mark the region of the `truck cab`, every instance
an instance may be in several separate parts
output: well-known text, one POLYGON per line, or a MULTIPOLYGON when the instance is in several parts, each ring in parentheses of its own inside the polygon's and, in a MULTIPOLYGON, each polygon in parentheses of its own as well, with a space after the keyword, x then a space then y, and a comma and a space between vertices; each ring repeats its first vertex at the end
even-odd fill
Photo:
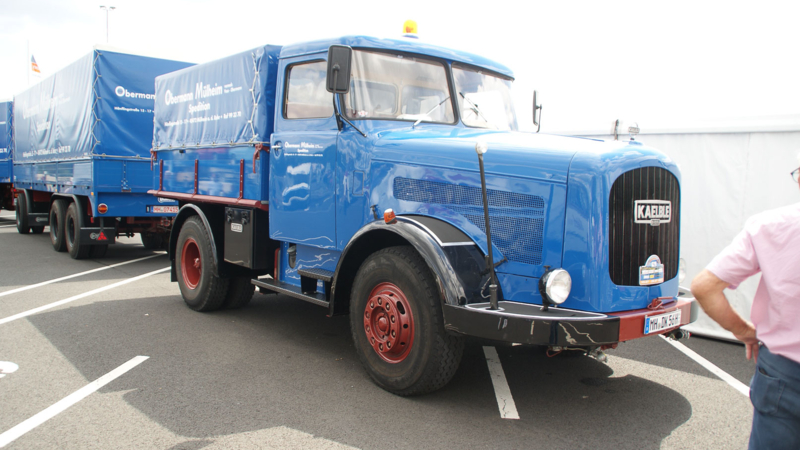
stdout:
POLYGON ((156 124, 154 148, 158 163, 152 194, 182 202, 170 239, 173 280, 179 283, 183 297, 191 308, 202 311, 246 305, 257 285, 262 292, 282 293, 325 307, 330 315, 349 314, 355 347, 367 371, 378 385, 402 396, 429 392, 446 385, 458 366, 465 336, 596 353, 633 338, 674 332, 697 316, 695 304, 679 296, 680 171, 671 158, 638 142, 611 142, 520 132, 511 95, 512 70, 479 56, 412 41, 349 36, 343 38, 278 47, 270 46, 159 77, 156 84, 156 124), (232 87, 206 108, 195 97, 186 103, 207 109, 209 117, 245 116, 239 125, 219 119, 202 120, 194 113, 161 100, 199 82, 232 87), (219 67, 242 67, 240 81, 226 82, 219 67), (251 82, 249 91, 232 90, 251 82))

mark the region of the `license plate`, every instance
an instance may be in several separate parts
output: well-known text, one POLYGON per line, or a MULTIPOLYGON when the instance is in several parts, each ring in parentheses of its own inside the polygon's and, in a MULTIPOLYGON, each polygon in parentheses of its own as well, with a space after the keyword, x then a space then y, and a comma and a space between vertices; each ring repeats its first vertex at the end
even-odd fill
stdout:
POLYGON ((178 213, 180 207, 176 206, 148 206, 147 208, 149 213, 178 213))
POLYGON ((652 316, 645 317, 644 334, 649 334, 673 327, 679 326, 681 322, 681 310, 679 309, 668 313, 652 316))

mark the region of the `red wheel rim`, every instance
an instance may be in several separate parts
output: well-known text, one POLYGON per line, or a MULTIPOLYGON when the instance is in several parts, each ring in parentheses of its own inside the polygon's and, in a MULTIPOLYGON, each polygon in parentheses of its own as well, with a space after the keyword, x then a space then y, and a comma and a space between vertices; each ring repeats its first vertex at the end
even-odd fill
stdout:
POLYGON ((385 361, 392 363, 402 362, 409 354, 413 344, 414 328, 413 314, 406 296, 397 286, 391 283, 381 283, 372 290, 366 305, 363 317, 364 327, 368 341, 378 355, 385 361))
POLYGON ((198 245, 194 239, 188 238, 183 244, 181 256, 181 271, 184 282, 189 289, 195 289, 199 283, 202 271, 202 262, 198 245))

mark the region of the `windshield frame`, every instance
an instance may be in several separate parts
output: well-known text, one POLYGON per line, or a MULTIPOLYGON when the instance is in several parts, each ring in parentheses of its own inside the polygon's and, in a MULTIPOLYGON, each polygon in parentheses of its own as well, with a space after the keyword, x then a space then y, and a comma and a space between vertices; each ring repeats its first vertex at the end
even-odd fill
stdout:
MULTIPOLYGON (((441 66, 444 70, 444 80, 447 85, 447 90, 442 92, 450 96, 445 100, 450 103, 453 116, 453 121, 427 121, 423 120, 421 123, 441 125, 456 125, 460 122, 457 105, 453 100, 453 90, 454 88, 451 67, 451 61, 431 56, 424 54, 375 48, 359 48, 353 48, 354 53, 355 51, 377 54, 384 56, 399 56, 405 58, 410 58, 416 60, 421 60, 423 64, 430 64, 441 66)), ((348 106, 347 96, 352 94, 338 94, 338 100, 343 116, 352 121, 358 120, 363 121, 388 121, 414 124, 419 118, 400 119, 396 117, 392 118, 384 117, 351 117, 346 110, 348 106)), ((395 86, 399 96, 405 86, 395 86)), ((366 82, 379 83, 383 82, 371 80, 365 80, 366 82)), ((440 107, 446 107, 443 103, 440 107)))
MULTIPOLYGON (((379 48, 365 47, 353 47, 353 51, 359 51, 380 54, 386 56, 401 56, 439 65, 444 66, 449 96, 447 100, 451 104, 454 117, 452 122, 441 122, 423 121, 419 123, 438 125, 460 125, 472 129, 492 130, 492 127, 481 127, 469 125, 462 120, 462 110, 460 98, 456 85, 454 68, 476 72, 510 82, 509 93, 511 94, 515 78, 485 67, 454 60, 450 60, 425 54, 379 48)), ((348 104, 346 98, 349 94, 338 94, 337 97, 343 116, 352 121, 388 121, 414 124, 418 120, 377 117, 350 117, 345 110, 348 104)), ((510 96, 512 110, 514 114, 514 124, 508 131, 519 131, 519 124, 515 106, 513 102, 513 96, 510 96)))
POLYGON ((511 102, 511 109, 514 115, 514 122, 507 130, 497 129, 503 131, 519 131, 519 123, 515 106, 513 102, 513 83, 515 80, 512 76, 505 75, 487 68, 457 61, 452 61, 449 65, 451 80, 451 87, 457 99, 456 104, 458 112, 458 121, 468 128, 486 130, 493 130, 493 127, 485 127, 470 125, 462 119, 462 103, 460 94, 457 90, 455 76, 455 69, 476 72, 482 75, 492 76, 505 81, 510 82, 509 90, 509 99, 511 102))

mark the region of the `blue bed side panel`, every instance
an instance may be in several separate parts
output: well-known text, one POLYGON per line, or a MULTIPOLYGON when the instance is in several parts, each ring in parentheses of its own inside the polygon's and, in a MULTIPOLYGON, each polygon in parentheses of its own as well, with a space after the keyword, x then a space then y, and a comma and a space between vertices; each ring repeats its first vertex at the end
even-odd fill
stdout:
POLYGON ((160 150, 175 148, 208 148, 251 144, 268 141, 274 125, 275 85, 280 46, 263 46, 248 51, 158 77, 156 83, 155 119, 153 149, 160 150))

